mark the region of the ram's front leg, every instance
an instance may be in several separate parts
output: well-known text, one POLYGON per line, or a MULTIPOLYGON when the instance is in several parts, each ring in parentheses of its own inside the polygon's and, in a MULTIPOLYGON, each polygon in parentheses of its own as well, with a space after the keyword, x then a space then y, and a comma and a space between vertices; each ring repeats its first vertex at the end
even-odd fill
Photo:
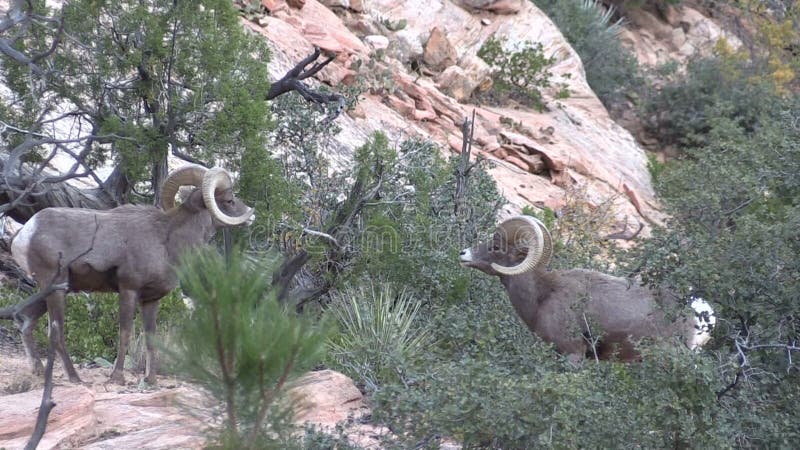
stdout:
POLYGON ((159 304, 159 300, 146 301, 141 303, 142 320, 145 333, 146 351, 145 380, 148 384, 155 385, 157 381, 156 375, 158 366, 157 361, 157 356, 155 344, 156 335, 156 320, 159 304))
POLYGON ((120 289, 119 294, 119 326, 118 347, 117 356, 113 370, 110 376, 110 380, 116 384, 125 385, 124 372, 124 364, 130 340, 131 331, 135 314, 137 301, 137 295, 136 291, 128 289, 120 289))

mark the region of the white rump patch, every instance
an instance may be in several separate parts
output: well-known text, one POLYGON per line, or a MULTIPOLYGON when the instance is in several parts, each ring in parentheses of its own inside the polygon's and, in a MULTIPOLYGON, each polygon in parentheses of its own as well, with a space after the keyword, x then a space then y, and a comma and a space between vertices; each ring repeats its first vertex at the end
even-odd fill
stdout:
POLYGON ((473 257, 472 255, 471 248, 468 248, 461 251, 459 258, 461 263, 462 262, 469 262, 473 261, 473 257))
POLYGON ((694 312, 694 332, 689 343, 689 347, 694 350, 698 349, 707 343, 710 339, 712 331, 716 323, 716 319, 714 311, 709 303, 699 297, 691 297, 691 301, 690 305, 694 312))
POLYGON ((37 215, 33 215, 24 225, 13 239, 11 249, 12 257, 29 276, 35 275, 30 270, 28 256, 30 246, 37 229, 37 215))

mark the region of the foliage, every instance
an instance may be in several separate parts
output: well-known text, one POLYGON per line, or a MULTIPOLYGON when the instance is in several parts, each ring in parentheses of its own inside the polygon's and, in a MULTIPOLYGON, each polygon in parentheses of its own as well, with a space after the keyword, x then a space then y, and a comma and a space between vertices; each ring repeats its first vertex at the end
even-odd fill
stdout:
POLYGON ((353 276, 367 277, 406 287, 418 298, 424 301, 456 302, 463 298, 470 275, 456 264, 459 251, 475 240, 479 234, 494 228, 496 211, 502 203, 493 180, 480 163, 473 168, 463 197, 465 206, 459 211, 454 206, 461 201, 456 199, 456 178, 461 162, 457 156, 446 162, 440 155, 440 150, 429 142, 409 140, 402 143, 397 153, 398 164, 388 174, 381 194, 385 201, 374 205, 365 211, 363 236, 357 243, 359 257, 352 271, 353 276))
POLYGON ((645 125, 648 131, 660 140, 662 145, 675 145, 686 146, 703 145, 709 142, 708 137, 715 120, 722 119, 734 120, 740 128, 751 133, 761 125, 764 119, 769 119, 775 103, 780 100, 772 84, 757 76, 763 69, 755 63, 735 55, 729 55, 720 49, 720 56, 691 60, 687 66, 685 75, 677 71, 675 66, 664 67, 662 73, 665 83, 660 89, 645 97, 641 106, 646 118, 645 125))
POLYGON ((748 58, 759 61, 765 69, 758 76, 768 81, 775 86, 776 90, 782 94, 789 94, 798 88, 798 79, 797 74, 800 69, 800 57, 797 51, 797 46, 800 39, 800 30, 797 26, 800 15, 800 6, 796 2, 786 1, 777 1, 731 0, 727 2, 741 11, 749 26, 745 28, 756 45, 749 45, 746 50, 748 58))
POLYGON ((714 347, 723 381, 718 388, 720 413, 731 425, 733 442, 742 447, 783 447, 799 433, 797 408, 786 402, 799 397, 798 369, 793 361, 796 357, 800 312, 798 300, 800 265, 797 227, 800 222, 798 199, 800 195, 800 135, 796 126, 797 100, 773 97, 750 99, 743 97, 741 103, 758 102, 762 108, 749 111, 749 121, 733 113, 727 102, 706 107, 708 129, 695 146, 682 148, 685 158, 666 167, 658 179, 658 187, 673 218, 667 229, 660 229, 635 252, 632 263, 649 283, 665 283, 684 293, 692 290, 712 302, 722 322, 715 332, 714 347))
POLYGON ((558 218, 550 211, 528 213, 538 218, 545 223, 553 238, 554 244, 553 258, 550 266, 555 269, 565 269, 579 267, 609 272, 615 248, 612 242, 605 238, 614 222, 615 204, 616 199, 612 197, 599 201, 591 199, 586 185, 571 187, 565 191, 563 205, 559 210, 558 218))
MULTIPOLYGON (((504 294, 495 290, 494 297, 475 296, 452 308, 436 312, 433 319, 438 326, 440 344, 429 351, 427 360, 415 374, 415 382, 409 386, 397 384, 386 386, 374 396, 375 418, 395 430, 401 430, 399 448, 407 448, 443 435, 454 439, 466 448, 616 448, 627 447, 660 448, 690 445, 717 447, 721 444, 724 424, 717 423, 713 415, 715 376, 713 361, 676 346, 656 347, 642 365, 585 362, 581 368, 573 367, 527 330, 510 308, 504 294), (596 414, 601 408, 614 414, 596 414)), ((475 294, 491 295, 476 285, 475 294)))
MULTIPOLYGON (((12 91, 3 99, 2 120, 29 128, 30 133, 42 133, 44 137, 75 140, 72 149, 86 169, 95 169, 109 163, 120 164, 131 183, 161 181, 168 153, 173 152, 190 160, 221 161, 235 170, 240 167, 240 158, 253 162, 263 151, 263 134, 269 125, 269 112, 264 98, 268 89, 268 76, 265 64, 269 57, 266 42, 244 32, 232 2, 217 0, 178 2, 159 0, 110 2, 82 0, 67 3, 62 7, 65 37, 45 61, 52 70, 44 82, 30 81, 29 70, 9 61, 2 63, 0 78, 12 91), (74 122, 56 135, 50 123, 57 116, 74 122)), ((53 42, 52 32, 24 30, 14 44, 24 53, 44 52, 53 42)), ((39 13, 47 16, 47 9, 39 9, 39 13)), ((49 147, 39 146, 42 152, 49 147)))
POLYGON ((547 14, 581 58, 589 85, 595 93, 610 111, 615 112, 634 95, 644 89, 644 79, 641 74, 636 58, 631 51, 622 45, 618 36, 621 26, 621 20, 612 20, 615 13, 614 7, 606 9, 595 0, 534 0, 535 4, 547 14))
MULTIPOLYGON (((510 98, 541 111, 545 110, 545 105, 540 89, 550 87, 552 74, 547 70, 555 61, 555 57, 546 57, 541 43, 524 42, 514 49, 507 49, 508 45, 491 36, 483 45, 478 52, 478 56, 484 60, 493 70, 493 82, 492 90, 501 98, 510 98)), ((569 93, 563 86, 558 98, 568 97, 569 93)))
MULTIPOLYGON (((99 357, 113 362, 117 352, 119 328, 118 314, 119 304, 116 294, 102 293, 74 293, 68 295, 65 313, 65 334, 67 350, 76 361, 92 361, 99 357)), ((172 327, 177 326, 186 318, 188 312, 181 298, 180 291, 175 290, 160 301, 158 321, 158 333, 162 334, 172 327)), ((38 344, 44 348, 49 341, 47 337, 47 320, 40 320, 34 335, 38 344)), ((4 293, 0 306, 13 305, 25 299, 17 293, 4 293)), ((140 317, 137 316, 133 330, 142 330, 140 317)))
POLYGON ((390 285, 376 286, 368 283, 357 287, 347 288, 336 293, 328 306, 327 311, 339 325, 339 332, 331 337, 328 342, 330 357, 334 367, 343 369, 343 372, 363 383, 368 391, 374 391, 385 382, 396 382, 405 380, 403 372, 411 357, 415 357, 425 349, 430 342, 429 332, 417 324, 421 304, 405 289, 396 292, 390 285))
POLYGON ((344 428, 340 422, 333 430, 328 428, 324 429, 308 426, 305 428, 303 437, 298 448, 313 450, 323 449, 340 450, 358 450, 363 448, 350 442, 345 433, 344 428))
POLYGON ((186 255, 182 260, 179 275, 183 287, 196 303, 192 318, 179 330, 176 347, 171 352, 182 371, 208 390, 225 405, 225 427, 218 441, 221 448, 283 448, 292 440, 290 422, 292 414, 297 405, 285 395, 293 380, 316 364, 322 357, 328 330, 326 325, 295 314, 276 301, 270 287, 272 272, 277 268, 276 259, 260 260, 246 257, 239 251, 225 258, 210 248, 186 255))

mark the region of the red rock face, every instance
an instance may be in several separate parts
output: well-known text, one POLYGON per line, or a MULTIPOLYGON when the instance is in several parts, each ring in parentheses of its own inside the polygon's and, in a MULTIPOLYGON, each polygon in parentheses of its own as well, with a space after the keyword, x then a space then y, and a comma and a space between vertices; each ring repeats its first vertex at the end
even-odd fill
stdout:
MULTIPOLYGON (((619 220, 657 224, 663 219, 651 185, 645 154, 628 132, 614 122, 586 83, 581 61, 552 22, 529 1, 482 1, 430 2, 419 0, 375 0, 364 3, 365 13, 337 15, 316 0, 307 0, 302 10, 284 8, 247 26, 267 37, 274 52, 268 68, 276 80, 316 46, 337 54, 336 60, 316 78, 334 87, 360 79, 382 87, 362 94, 358 107, 336 120, 343 131, 335 139, 339 149, 353 149, 363 144, 361 137, 379 130, 396 139, 418 136, 438 142, 445 151, 461 151, 460 123, 476 111, 474 153, 494 163, 491 172, 509 203, 507 213, 517 212, 525 206, 561 208, 568 190, 584 186, 590 202, 599 204, 615 197, 619 220), (511 47, 541 41, 545 54, 554 56, 556 61, 550 68, 554 87, 541 90, 548 109, 542 113, 517 106, 489 106, 476 104, 472 93, 492 86, 488 68, 475 54, 490 35, 504 41, 511 47), (365 43, 379 35, 387 37, 389 45, 378 53, 365 43), (556 97, 561 82, 572 94, 564 100, 556 97), (411 61, 421 63, 417 72, 411 69, 411 61), (368 59, 374 59, 367 70, 368 59)), ((342 152, 331 157, 346 167, 351 154, 342 152)), ((337 12, 348 2, 336 0, 337 12)))
MULTIPOLYGON (((203 391, 185 382, 164 376, 157 388, 141 390, 133 382, 124 387, 107 383, 108 369, 78 369, 85 385, 76 386, 67 382, 58 365, 54 373, 53 398, 56 404, 50 414, 46 432, 38 449, 70 448, 93 449, 123 448, 172 449, 204 449, 210 427, 221 425, 212 416, 217 405, 203 391)), ((307 373, 288 395, 305 407, 295 418, 298 424, 310 424, 332 430, 340 422, 351 416, 358 417, 369 412, 363 401, 363 396, 350 378, 338 372, 326 370, 307 373)), ((42 379, 29 373, 28 363, 22 355, 0 350, 0 393, 6 392, 21 381, 29 382, 36 388, 17 394, 0 396, 0 448, 16 449, 24 447, 31 435, 42 396, 42 379)), ((380 436, 389 432, 387 429, 359 423, 346 431, 352 442, 367 446, 378 444, 380 436)))

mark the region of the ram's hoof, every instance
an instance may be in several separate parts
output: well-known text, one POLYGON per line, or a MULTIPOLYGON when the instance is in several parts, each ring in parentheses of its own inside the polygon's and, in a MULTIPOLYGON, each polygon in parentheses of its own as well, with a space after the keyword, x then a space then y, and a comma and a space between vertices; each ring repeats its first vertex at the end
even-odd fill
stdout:
POLYGON ((84 384, 80 377, 76 375, 72 376, 69 376, 69 379, 71 383, 78 384, 84 384))
POLYGON ((111 375, 110 376, 110 381, 116 384, 124 386, 126 383, 125 384, 124 374, 120 371, 113 371, 111 375))
POLYGON ((33 374, 39 376, 43 376, 44 372, 44 367, 41 361, 40 360, 35 358, 31 360, 31 370, 33 374))

